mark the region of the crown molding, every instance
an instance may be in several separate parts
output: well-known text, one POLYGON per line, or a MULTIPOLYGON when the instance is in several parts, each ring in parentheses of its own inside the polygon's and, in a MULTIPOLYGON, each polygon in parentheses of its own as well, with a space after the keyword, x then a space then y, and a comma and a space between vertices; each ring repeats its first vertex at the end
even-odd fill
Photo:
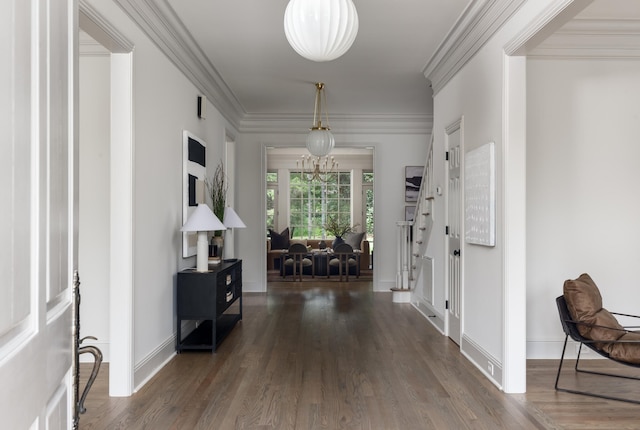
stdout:
POLYGON ((555 32, 535 48, 529 52, 529 58, 578 59, 629 59, 636 60, 640 58, 640 20, 634 19, 574 19, 555 32))
POLYGON ((230 123, 237 129, 245 112, 238 100, 196 42, 166 0, 114 0, 123 10, 159 48, 179 70, 183 72, 187 77, 207 98, 230 123))
POLYGON ((98 42, 93 38, 82 28, 79 32, 78 42, 79 48, 78 50, 80 57, 108 57, 112 54, 107 48, 98 42))
POLYGON ((580 2, 573 0, 555 0, 540 13, 505 46, 505 54, 509 56, 526 56, 533 49, 552 34, 573 18, 577 13, 581 12, 588 3, 580 2))
MULTIPOLYGON (((110 53, 127 53, 132 51, 134 47, 133 43, 130 41, 109 22, 86 0, 80 0, 78 4, 79 10, 79 27, 88 34, 104 48, 102 48, 110 53)), ((87 47, 92 44, 86 41, 81 41, 81 50, 84 43, 87 47)), ((86 48, 89 50, 96 50, 92 48, 86 48)))
MULTIPOLYGON (((330 127, 332 132, 337 134, 430 134, 433 126, 433 115, 378 114, 360 115, 347 115, 333 114, 330 119, 330 127)), ((306 135, 312 124, 308 114, 247 114, 241 122, 239 131, 243 133, 258 133, 262 134, 269 133, 294 134, 306 135)))
MULTIPOLYGON (((238 100, 166 0, 114 0, 133 21, 207 98, 236 130, 243 133, 306 133, 311 124, 308 114, 250 114, 245 111, 238 100)), ((332 131, 343 134, 370 133, 397 134, 427 134, 431 132, 433 120, 432 115, 399 114, 345 115, 334 114, 331 118, 332 131)))
POLYGON ((484 45, 520 7, 524 4, 526 0, 479 0, 471 2, 423 69, 423 74, 431 82, 434 95, 438 93, 449 81, 484 45))
POLYGON ((85 40, 79 40, 79 55, 82 57, 110 57, 111 53, 103 46, 97 42, 93 41, 85 40))

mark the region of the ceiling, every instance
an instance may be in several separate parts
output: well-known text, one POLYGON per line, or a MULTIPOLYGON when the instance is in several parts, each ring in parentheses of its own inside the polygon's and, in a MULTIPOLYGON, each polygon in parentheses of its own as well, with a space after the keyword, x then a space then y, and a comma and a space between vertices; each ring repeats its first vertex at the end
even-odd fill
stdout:
POLYGON ((281 116, 291 114, 312 113, 316 82, 325 82, 329 116, 382 114, 387 115, 423 115, 432 113, 431 90, 423 72, 426 64, 471 0, 353 0, 359 15, 359 31, 353 46, 342 57, 330 62, 317 63, 300 57, 289 45, 284 34, 283 19, 288 0, 188 0, 166 0, 180 20, 186 27, 217 72, 235 96, 246 114, 268 114, 281 116))
MULTIPOLYGON (((141 3, 131 0, 114 0, 130 12, 143 4, 154 10, 155 29, 164 29, 165 39, 160 41, 156 34, 149 36, 170 55, 179 56, 180 51, 196 58, 207 70, 201 75, 202 91, 216 87, 213 97, 223 98, 239 117, 267 119, 312 119, 315 89, 314 82, 325 82, 329 119, 356 117, 371 118, 411 117, 422 122, 433 113, 431 89, 424 71, 448 37, 460 30, 460 24, 475 6, 485 4, 490 0, 353 0, 359 15, 359 31, 353 46, 342 57, 329 62, 317 63, 299 56, 289 45, 284 34, 283 19, 288 0, 158 0, 141 3), (167 51, 167 40, 181 40, 167 51), (212 78, 215 82, 214 87, 206 87, 212 78)), ((586 6, 574 19, 552 34, 530 53, 537 56, 582 54, 594 46, 596 55, 600 55, 604 46, 610 53, 618 49, 621 56, 640 55, 640 7, 637 0, 585 0, 581 5, 586 6), (581 46, 582 41, 591 46, 581 46)), ((137 19, 143 26, 149 23, 148 15, 137 19)))

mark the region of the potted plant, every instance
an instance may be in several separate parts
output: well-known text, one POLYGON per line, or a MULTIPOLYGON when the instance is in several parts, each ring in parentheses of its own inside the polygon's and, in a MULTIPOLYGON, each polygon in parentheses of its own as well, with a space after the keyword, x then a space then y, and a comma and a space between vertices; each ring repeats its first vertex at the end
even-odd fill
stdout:
POLYGON ((336 217, 329 216, 324 226, 325 230, 330 234, 334 235, 335 239, 332 246, 334 249, 336 245, 344 242, 342 237, 347 233, 354 232, 355 226, 356 228, 358 224, 351 226, 349 222, 345 221, 341 221, 336 217))
MULTIPOLYGON (((221 161, 216 168, 214 175, 210 178, 205 180, 206 187, 208 191, 211 202, 211 207, 213 212, 222 223, 224 216, 224 212, 226 204, 226 196, 228 189, 228 185, 225 180, 224 168, 221 161)), ((214 231, 214 235, 211 240, 213 254, 212 255, 216 257, 222 257, 223 243, 223 231, 214 231)))

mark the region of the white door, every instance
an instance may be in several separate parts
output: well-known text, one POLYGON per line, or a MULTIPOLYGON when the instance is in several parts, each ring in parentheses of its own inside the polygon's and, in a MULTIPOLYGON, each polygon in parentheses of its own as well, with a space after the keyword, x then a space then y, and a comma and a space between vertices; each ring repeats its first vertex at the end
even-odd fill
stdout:
POLYGON ((456 344, 460 345, 461 325, 461 290, 462 286, 461 267, 461 175, 461 137, 460 122, 456 126, 447 130, 448 161, 447 160, 448 180, 447 217, 448 241, 447 270, 448 288, 447 301, 448 335, 456 344))
POLYGON ((77 188, 74 176, 76 170, 74 97, 76 93, 74 81, 75 65, 74 47, 76 43, 75 0, 26 1, 22 0, 3 0, 0 4, 0 55, 3 59, 0 69, 0 127, 4 135, 0 142, 0 244, 0 382, 0 413, 3 429, 66 429, 72 426, 72 273, 76 266, 76 218, 75 195, 77 188))

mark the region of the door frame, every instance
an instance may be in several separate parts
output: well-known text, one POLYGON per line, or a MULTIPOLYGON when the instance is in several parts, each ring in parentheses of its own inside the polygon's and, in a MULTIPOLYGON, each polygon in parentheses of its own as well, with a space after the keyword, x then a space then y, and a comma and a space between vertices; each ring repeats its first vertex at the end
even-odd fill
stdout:
POLYGON ((85 1, 79 0, 79 27, 104 46, 111 52, 111 74, 110 199, 110 249, 109 268, 110 300, 109 322, 110 334, 109 396, 130 396, 134 391, 133 292, 134 267, 133 260, 133 225, 134 219, 133 204, 134 200, 133 173, 134 142, 133 135, 133 44, 91 6, 85 1))

